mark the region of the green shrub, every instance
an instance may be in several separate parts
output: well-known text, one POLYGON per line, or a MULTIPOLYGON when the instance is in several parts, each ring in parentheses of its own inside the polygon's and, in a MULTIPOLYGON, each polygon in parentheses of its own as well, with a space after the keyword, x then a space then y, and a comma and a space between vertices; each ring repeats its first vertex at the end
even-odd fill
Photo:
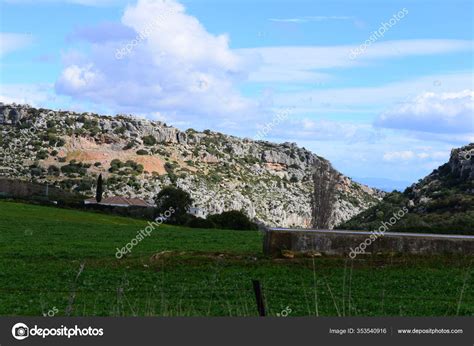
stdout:
POLYGON ((214 183, 218 183, 222 181, 222 177, 218 174, 216 173, 212 173, 207 176, 207 177, 210 182, 214 183))
POLYGON ((144 145, 148 146, 152 146, 156 144, 157 142, 155 137, 151 135, 147 135, 147 136, 142 137, 142 142, 143 140, 144 145))
POLYGON ((217 228, 227 229, 242 230, 258 230, 258 225, 251 221, 246 214, 241 211, 229 211, 218 214, 211 215, 207 217, 207 220, 214 223, 217 228))
POLYGON ((115 128, 113 131, 113 133, 118 135, 120 134, 124 134, 126 130, 127 129, 123 126, 122 126, 115 128))
POLYGON ((49 175, 58 176, 60 175, 60 170, 57 166, 53 165, 50 165, 48 168, 48 173, 49 175))
POLYGON ((75 160, 71 160, 69 164, 61 167, 61 172, 67 175, 76 174, 82 176, 86 175, 87 171, 87 170, 90 166, 89 164, 85 164, 80 162, 76 162, 75 160))
POLYGON ((48 156, 48 152, 46 150, 42 150, 38 152, 37 151, 36 157, 38 160, 42 160, 47 158, 48 156))
POLYGON ((143 173, 144 169, 143 165, 137 163, 132 160, 128 160, 124 163, 118 159, 115 159, 111 161, 109 171, 111 173, 116 173, 122 175, 135 174, 139 174, 143 173))
POLYGON ((90 191, 93 187, 95 182, 91 179, 81 179, 78 184, 74 190, 78 192, 85 191, 90 191))
POLYGON ((133 141, 128 142, 122 149, 124 150, 128 150, 133 148, 135 145, 136 144, 135 141, 131 140, 133 141))
POLYGON ((35 165, 31 166, 30 167, 30 172, 31 176, 41 176, 43 173, 44 172, 42 168, 38 166, 33 166, 35 165))
POLYGON ((186 222, 185 226, 192 228, 211 229, 213 229, 217 227, 215 223, 213 221, 206 219, 198 217, 190 217, 188 221, 186 222))

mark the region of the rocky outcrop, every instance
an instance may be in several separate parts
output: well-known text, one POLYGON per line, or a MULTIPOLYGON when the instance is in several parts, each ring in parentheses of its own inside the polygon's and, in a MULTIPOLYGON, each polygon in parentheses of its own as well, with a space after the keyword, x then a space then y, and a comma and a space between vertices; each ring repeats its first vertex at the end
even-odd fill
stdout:
POLYGON ((437 197, 436 195, 443 189, 456 190, 455 193, 474 193, 470 188, 471 185, 474 180, 474 142, 466 146, 452 150, 449 161, 418 182, 409 187, 407 193, 410 197, 410 203, 422 209, 432 200, 437 197), (462 190, 462 186, 466 186, 466 191, 462 190))
POLYGON ((344 229, 356 229, 371 230, 376 229, 402 208, 406 207, 409 213, 390 227, 393 231, 424 232, 455 234, 467 234, 474 235, 474 154, 474 142, 466 146, 452 150, 449 161, 435 169, 432 173, 410 186, 403 192, 394 192, 387 194, 379 204, 357 215, 348 221, 337 226, 344 229))
POLYGON ((0 124, 7 125, 14 125, 18 124, 20 120, 24 117, 25 114, 24 107, 17 107, 15 104, 11 105, 5 105, 2 103, 0 103, 0 124))
MULTIPOLYGON (((62 188, 76 191, 88 196, 93 194, 96 178, 100 173, 106 178, 107 184, 105 195, 118 195, 143 198, 151 202, 158 192, 166 185, 173 184, 189 192, 194 200, 195 207, 201 210, 203 214, 212 214, 230 210, 243 210, 253 219, 273 226, 294 227, 311 227, 311 215, 312 173, 315 165, 326 160, 293 143, 278 144, 234 137, 210 131, 200 132, 193 130, 181 131, 160 122, 137 118, 128 115, 102 116, 90 113, 76 113, 62 110, 54 111, 15 105, 3 105, 0 111, 0 129, 9 131, 3 131, 0 146, 4 152, 3 167, 8 168, 0 173, 15 178, 49 183, 62 188), (10 115, 13 109, 17 114, 10 115)), ((343 221, 377 203, 381 196, 378 191, 359 184, 340 174, 337 186, 337 205, 331 224, 343 221)))
POLYGON ((467 179, 474 180, 474 143, 472 143, 467 146, 460 148, 452 150, 449 162, 448 163, 451 173, 452 174, 460 179, 467 179))

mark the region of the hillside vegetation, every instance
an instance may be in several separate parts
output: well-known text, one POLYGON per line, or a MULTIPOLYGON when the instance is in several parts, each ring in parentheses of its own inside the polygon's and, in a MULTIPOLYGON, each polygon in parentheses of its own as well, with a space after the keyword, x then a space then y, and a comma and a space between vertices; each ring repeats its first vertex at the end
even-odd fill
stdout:
POLYGON ((474 143, 464 147, 453 150, 449 161, 441 166, 419 182, 406 189, 403 193, 393 192, 385 196, 382 202, 338 226, 340 229, 371 230, 376 229, 405 205, 409 211, 402 219, 392 226, 390 230, 395 231, 442 233, 453 234, 469 234, 474 235, 474 143))

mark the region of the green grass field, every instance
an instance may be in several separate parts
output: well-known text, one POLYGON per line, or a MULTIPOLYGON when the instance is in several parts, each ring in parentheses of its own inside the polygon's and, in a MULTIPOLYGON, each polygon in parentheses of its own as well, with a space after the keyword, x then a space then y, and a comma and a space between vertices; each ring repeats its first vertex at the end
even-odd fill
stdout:
POLYGON ((163 225, 135 247, 130 255, 120 260, 115 257, 116 247, 122 247, 147 225, 144 221, 86 212, 0 201, 0 315, 39 315, 58 310, 56 316, 93 316, 256 316, 256 311, 251 279, 259 279, 262 283, 269 315, 275 316, 288 307, 291 311, 288 316, 317 315, 322 316, 433 316, 474 315, 474 299, 472 257, 373 256, 352 261, 341 257, 278 259, 267 258, 262 253, 262 235, 258 232, 189 229, 163 225), (156 259, 150 258, 161 251, 170 251, 156 259))

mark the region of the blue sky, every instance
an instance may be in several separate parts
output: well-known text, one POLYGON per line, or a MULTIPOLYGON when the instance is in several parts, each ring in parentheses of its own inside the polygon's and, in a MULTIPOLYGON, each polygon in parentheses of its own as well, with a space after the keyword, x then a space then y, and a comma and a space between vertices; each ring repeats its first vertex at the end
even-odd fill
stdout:
POLYGON ((1 0, 0 101, 107 114, 130 113, 166 122, 180 128, 212 129, 235 135, 253 138, 264 129, 264 139, 278 142, 291 141, 331 160, 340 171, 354 178, 381 178, 405 182, 416 181, 447 160, 451 149, 474 141, 473 98, 473 6, 471 1, 218 1, 143 0, 139 1, 91 0, 1 0), (289 115, 275 123, 276 117, 287 110, 289 115))

